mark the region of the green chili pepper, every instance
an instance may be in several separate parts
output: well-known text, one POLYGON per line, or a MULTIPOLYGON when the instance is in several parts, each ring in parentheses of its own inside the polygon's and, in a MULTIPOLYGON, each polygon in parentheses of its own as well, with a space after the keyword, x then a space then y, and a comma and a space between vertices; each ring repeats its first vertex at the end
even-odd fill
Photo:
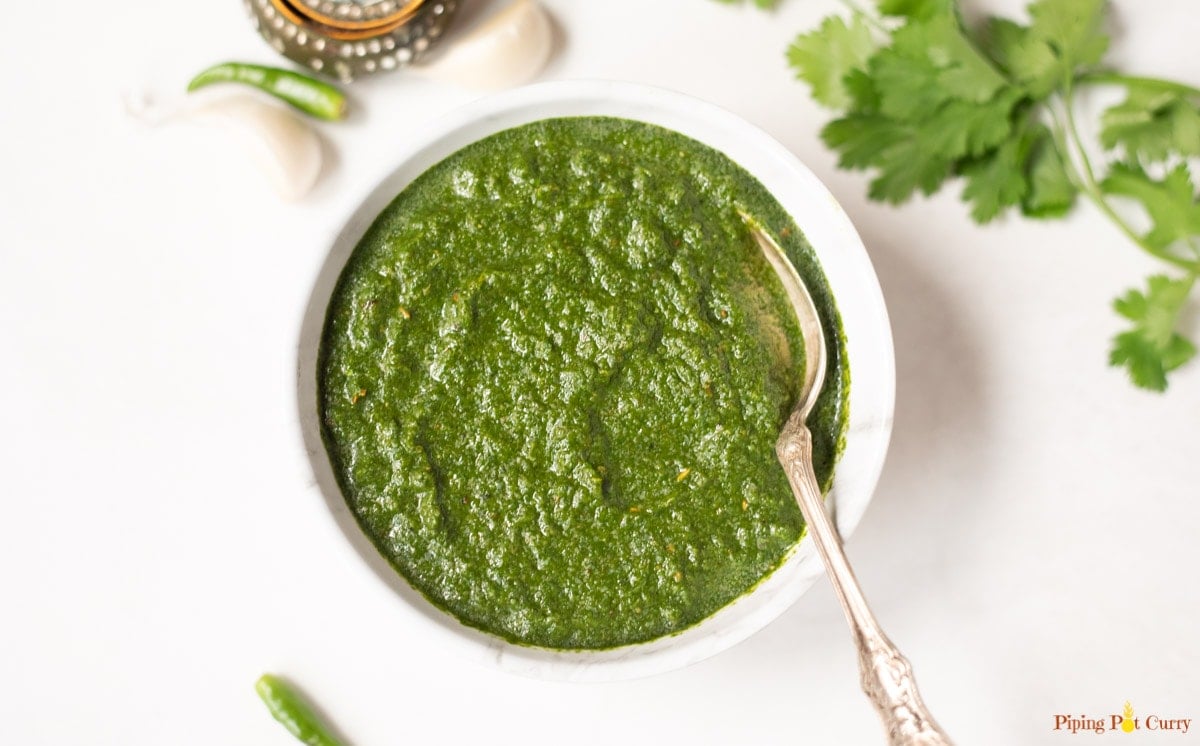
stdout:
POLYGON ((270 674, 265 674, 256 682, 255 689, 270 711, 273 717, 300 741, 311 746, 342 746, 341 742, 328 732, 313 710, 295 690, 282 680, 270 674))
POLYGON ((346 110, 346 97, 339 89, 329 84, 289 70, 245 63, 228 62, 211 67, 198 74, 189 84, 187 90, 191 92, 214 83, 233 82, 255 87, 275 97, 316 118, 333 121, 343 118, 346 110))

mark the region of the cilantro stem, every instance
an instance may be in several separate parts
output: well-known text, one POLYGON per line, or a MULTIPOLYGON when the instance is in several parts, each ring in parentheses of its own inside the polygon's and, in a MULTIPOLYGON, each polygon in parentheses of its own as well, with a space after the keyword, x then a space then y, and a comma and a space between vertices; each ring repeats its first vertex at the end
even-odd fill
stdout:
POLYGON ((1089 154, 1084 146, 1077 123, 1075 115, 1075 102, 1073 82, 1068 78, 1063 96, 1067 127, 1067 132, 1083 167, 1086 186, 1099 193, 1098 184, 1089 154))
POLYGON ((1095 71, 1080 75, 1076 78, 1076 82, 1087 84, 1109 84, 1149 90, 1173 92, 1188 96, 1200 97, 1200 89, 1189 85, 1173 81, 1147 77, 1127 75, 1110 71, 1095 71))
POLYGON ((854 0, 840 0, 841 4, 843 5, 855 15, 861 17, 870 26, 876 30, 884 34, 890 34, 890 31, 880 18, 870 11, 860 5, 854 0))
POLYGON ((1167 263, 1193 274, 1200 272, 1200 262, 1189 261, 1151 245, 1140 235, 1117 213, 1100 188, 1091 159, 1081 137, 1074 112, 1075 102, 1073 81, 1067 81, 1063 96, 1066 123, 1066 127, 1051 107, 1051 111, 1055 124, 1055 140, 1071 178, 1085 195, 1124 233, 1129 240, 1149 254, 1167 263), (1081 174, 1076 162, 1082 165, 1081 174))
POLYGON ((840 0, 841 4, 853 13, 873 17, 873 15, 853 0, 840 0))

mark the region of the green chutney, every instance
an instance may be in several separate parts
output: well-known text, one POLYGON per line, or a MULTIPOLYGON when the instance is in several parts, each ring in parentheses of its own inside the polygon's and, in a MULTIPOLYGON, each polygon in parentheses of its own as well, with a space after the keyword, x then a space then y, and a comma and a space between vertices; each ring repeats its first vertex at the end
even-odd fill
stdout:
POLYGON ((822 272, 796 224, 760 183, 726 156, 676 132, 632 120, 587 117, 545 120, 503 131, 463 148, 419 176, 382 212, 351 255, 330 301, 318 364, 319 404, 325 444, 348 506, 377 548, 417 590, 464 623, 514 642, 560 649, 603 649, 660 638, 696 624, 751 589, 781 563, 803 535, 804 522, 773 449, 777 435, 796 397, 804 353, 793 310, 737 210, 746 210, 777 236, 811 289, 828 331, 831 370, 811 420, 818 478, 828 485, 843 436, 849 380, 839 317, 822 272))

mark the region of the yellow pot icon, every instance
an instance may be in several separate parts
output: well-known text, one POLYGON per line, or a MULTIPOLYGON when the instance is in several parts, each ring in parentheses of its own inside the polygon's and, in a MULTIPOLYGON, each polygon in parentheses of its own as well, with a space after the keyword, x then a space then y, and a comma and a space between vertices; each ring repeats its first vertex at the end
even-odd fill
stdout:
POLYGON ((1130 733, 1134 731, 1136 727, 1134 719, 1134 712, 1131 703, 1127 701, 1124 706, 1123 719, 1121 725, 1121 729, 1126 733, 1130 733))

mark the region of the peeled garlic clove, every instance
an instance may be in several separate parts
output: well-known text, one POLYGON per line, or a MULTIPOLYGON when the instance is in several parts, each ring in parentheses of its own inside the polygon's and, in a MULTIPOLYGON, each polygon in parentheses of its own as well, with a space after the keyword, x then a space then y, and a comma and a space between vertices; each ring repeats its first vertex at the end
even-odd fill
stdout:
POLYGON ((448 40, 449 47, 432 62, 419 68, 431 78, 474 88, 498 89, 519 85, 533 79, 546 65, 553 47, 553 27, 547 12, 537 0, 512 0, 509 5, 458 41, 448 40))
POLYGON ((267 177, 281 197, 290 201, 298 200, 310 191, 320 174, 322 162, 321 143, 315 131, 297 115, 279 105, 268 103, 250 94, 235 94, 222 97, 187 113, 187 118, 217 123, 230 134, 246 154, 267 177))

